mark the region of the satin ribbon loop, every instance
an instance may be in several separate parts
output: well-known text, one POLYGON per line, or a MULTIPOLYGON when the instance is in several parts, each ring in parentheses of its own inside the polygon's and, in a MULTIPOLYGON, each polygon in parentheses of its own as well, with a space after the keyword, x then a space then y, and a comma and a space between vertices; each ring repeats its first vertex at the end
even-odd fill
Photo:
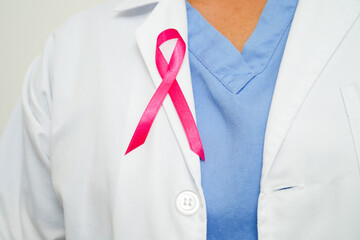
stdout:
POLYGON ((185 42, 184 41, 176 29, 166 29, 158 35, 156 46, 155 60, 158 71, 163 80, 155 92, 147 106, 139 122, 128 147, 125 155, 144 143, 149 132, 152 124, 167 94, 169 94, 185 131, 189 144, 191 150, 198 155, 201 159, 205 161, 204 151, 196 124, 189 107, 178 83, 176 77, 180 69, 184 59, 186 48, 185 42), (161 44, 172 39, 177 39, 175 47, 168 64, 160 49, 161 44))

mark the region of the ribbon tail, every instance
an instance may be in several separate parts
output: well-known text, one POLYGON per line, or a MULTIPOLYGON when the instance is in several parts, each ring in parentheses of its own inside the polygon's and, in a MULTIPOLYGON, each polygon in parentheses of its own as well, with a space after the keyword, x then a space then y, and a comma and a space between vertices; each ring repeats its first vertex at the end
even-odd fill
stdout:
MULTIPOLYGON (((134 134, 125 153, 125 155, 132 151, 133 150, 140 146, 145 142, 145 138, 140 139, 139 137, 135 137, 136 135, 134 134)), ((135 132, 136 134, 136 131, 135 132)))
POLYGON ((160 85, 155 92, 147 106, 138 124, 125 154, 125 155, 143 144, 145 141, 152 125, 155 118, 165 98, 175 79, 173 76, 169 75, 164 77, 164 79, 160 85))
POLYGON ((188 140, 189 144, 191 150, 195 153, 205 162, 205 156, 203 147, 199 133, 194 119, 186 100, 176 79, 173 84, 169 91, 169 94, 171 98, 179 117, 182 124, 188 140))
POLYGON ((191 147, 190 145, 190 149, 201 158, 201 161, 202 159, 205 163, 205 156, 204 151, 202 146, 196 147, 191 147))

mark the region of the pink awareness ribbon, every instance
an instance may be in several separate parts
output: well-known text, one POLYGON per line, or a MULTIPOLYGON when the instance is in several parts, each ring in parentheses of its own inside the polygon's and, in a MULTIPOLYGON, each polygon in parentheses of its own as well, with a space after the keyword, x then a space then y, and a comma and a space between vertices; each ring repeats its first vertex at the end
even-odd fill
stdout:
POLYGON ((157 39, 155 60, 158 71, 163 80, 155 92, 147 106, 139 122, 128 147, 125 155, 144 143, 150 130, 152 124, 168 92, 185 131, 190 148, 196 154, 204 161, 205 161, 204 151, 198 130, 195 122, 189 107, 178 83, 176 77, 182 64, 185 54, 186 46, 184 41, 177 30, 173 29, 166 29, 159 34, 157 39), (160 45, 167 41, 176 38, 178 39, 174 50, 168 64, 160 49, 160 45))

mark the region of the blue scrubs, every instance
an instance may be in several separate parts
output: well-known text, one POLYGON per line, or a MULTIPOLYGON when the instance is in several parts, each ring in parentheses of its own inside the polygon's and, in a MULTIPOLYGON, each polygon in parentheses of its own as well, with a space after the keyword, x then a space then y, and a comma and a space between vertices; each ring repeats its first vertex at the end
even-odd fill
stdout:
POLYGON ((187 2, 188 24, 188 45, 197 123, 199 131, 204 147, 206 159, 205 163, 201 160, 202 185, 207 206, 207 215, 208 223, 207 240, 220 240, 237 239, 252 240, 257 239, 257 206, 260 187, 264 138, 267 120, 275 84, 285 45, 298 0, 268 0, 257 25, 254 31, 246 43, 241 53, 234 47, 228 39, 221 34, 203 18, 201 14, 187 2))

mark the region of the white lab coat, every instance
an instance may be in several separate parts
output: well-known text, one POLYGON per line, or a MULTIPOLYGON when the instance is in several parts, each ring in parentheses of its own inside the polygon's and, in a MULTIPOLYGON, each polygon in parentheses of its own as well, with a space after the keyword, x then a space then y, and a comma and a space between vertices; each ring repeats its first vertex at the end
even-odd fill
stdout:
MULTIPOLYGON (((16 106, 0 142, 0 239, 58 239, 79 240, 84 239, 149 240, 206 240, 206 203, 201 186, 200 158, 191 151, 174 106, 168 95, 156 117, 145 144, 124 156, 127 147, 138 122, 153 93, 162 80, 155 66, 155 45, 157 35, 166 28, 177 28, 187 44, 186 8, 184 0, 112 0, 79 12, 50 34, 42 54, 33 61, 26 75, 21 100, 16 106), (177 202, 184 200, 183 191, 195 194, 192 198, 200 204, 191 214, 177 202)), ((258 205, 258 240, 360 240, 360 18, 360 0, 300 0, 292 24, 274 92, 265 135, 261 189, 258 205)), ((194 116, 195 112, 188 57, 187 52, 177 79, 194 116)))

